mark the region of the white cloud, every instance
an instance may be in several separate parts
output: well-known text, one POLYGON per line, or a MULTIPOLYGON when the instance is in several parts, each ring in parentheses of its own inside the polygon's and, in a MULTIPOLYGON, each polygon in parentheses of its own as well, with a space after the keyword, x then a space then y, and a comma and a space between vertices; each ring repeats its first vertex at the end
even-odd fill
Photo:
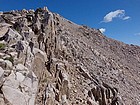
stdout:
POLYGON ((139 33, 134 34, 140 36, 140 33, 139 33))
POLYGON ((119 18, 123 20, 126 20, 130 18, 129 16, 125 16, 125 10, 115 10, 117 11, 113 11, 107 14, 104 18, 102 22, 106 22, 105 23, 113 21, 114 18, 119 18))
POLYGON ((103 33, 107 30, 105 28, 101 28, 99 29, 101 33, 103 33))
POLYGON ((124 17, 123 20, 126 20, 131 18, 128 16, 124 17))

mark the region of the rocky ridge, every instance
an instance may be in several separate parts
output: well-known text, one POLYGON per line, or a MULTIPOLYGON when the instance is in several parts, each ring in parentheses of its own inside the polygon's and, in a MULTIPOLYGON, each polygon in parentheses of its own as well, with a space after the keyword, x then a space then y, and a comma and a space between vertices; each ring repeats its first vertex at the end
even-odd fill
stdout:
POLYGON ((50 12, 46 7, 42 9, 40 8, 35 11, 34 10, 30 10, 12 11, 8 12, 0 13, 0 105, 139 105, 140 103, 140 47, 133 45, 128 45, 123 43, 106 37, 98 30, 85 26, 81 26, 74 23, 62 17, 58 14, 50 12))

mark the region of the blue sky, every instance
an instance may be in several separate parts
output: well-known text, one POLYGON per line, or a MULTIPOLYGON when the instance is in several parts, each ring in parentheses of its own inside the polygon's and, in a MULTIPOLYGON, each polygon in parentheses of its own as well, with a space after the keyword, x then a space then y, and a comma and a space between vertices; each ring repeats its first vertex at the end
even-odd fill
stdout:
POLYGON ((140 0, 0 0, 0 11, 19 10, 24 9, 35 9, 39 7, 43 7, 46 6, 48 7, 50 11, 58 13, 64 17, 78 24, 82 24, 98 29, 102 29, 102 30, 106 36, 122 41, 129 44, 133 44, 140 45, 140 11, 139 13, 140 7, 140 0))

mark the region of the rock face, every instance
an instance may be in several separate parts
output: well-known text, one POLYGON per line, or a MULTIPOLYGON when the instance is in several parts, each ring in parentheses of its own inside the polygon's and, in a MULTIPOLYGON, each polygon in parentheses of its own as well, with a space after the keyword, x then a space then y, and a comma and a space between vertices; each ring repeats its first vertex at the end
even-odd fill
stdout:
POLYGON ((51 12, 45 7, 44 9, 39 8, 35 11, 31 10, 14 11, 2 13, 0 16, 0 105, 139 105, 140 101, 140 47, 133 45, 128 45, 123 43, 106 37, 100 31, 86 26, 82 26, 75 24, 70 21, 65 19, 59 15, 51 12))

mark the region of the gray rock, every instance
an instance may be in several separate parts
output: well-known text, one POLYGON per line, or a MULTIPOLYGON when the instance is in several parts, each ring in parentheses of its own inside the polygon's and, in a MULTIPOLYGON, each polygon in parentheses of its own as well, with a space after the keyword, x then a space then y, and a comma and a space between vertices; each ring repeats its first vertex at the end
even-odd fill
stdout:
POLYGON ((3 83, 3 79, 4 71, 0 66, 0 87, 3 83))
POLYGON ((28 99, 27 101, 25 95, 16 89, 6 86, 3 86, 2 89, 4 95, 7 100, 13 105, 19 105, 20 102, 20 105, 28 105, 28 99))
POLYGON ((0 105, 5 105, 4 98, 4 97, 1 93, 0 95, 0 105))
POLYGON ((8 60, 4 60, 4 61, 6 64, 7 69, 10 68, 8 69, 12 69, 13 66, 12 62, 11 62, 8 60))

